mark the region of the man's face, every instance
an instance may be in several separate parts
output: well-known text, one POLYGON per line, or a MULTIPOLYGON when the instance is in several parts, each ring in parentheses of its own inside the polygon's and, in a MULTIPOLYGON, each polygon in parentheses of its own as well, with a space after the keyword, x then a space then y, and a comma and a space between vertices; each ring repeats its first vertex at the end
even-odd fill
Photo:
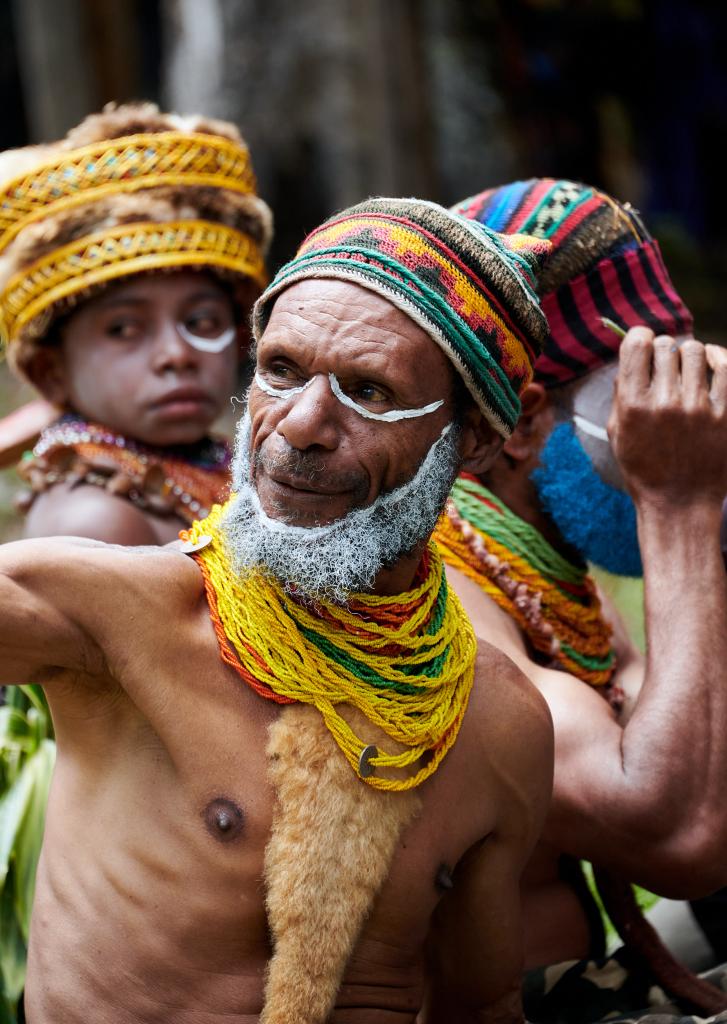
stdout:
POLYGON ((278 392, 309 386, 288 396, 275 397, 253 382, 249 399, 252 480, 264 512, 272 518, 303 527, 327 525, 411 480, 429 451, 453 417, 451 364, 422 328, 384 298, 353 283, 331 280, 306 280, 291 286, 276 299, 268 324, 258 344, 257 371, 264 384, 278 392), (332 390, 329 374, 334 375, 344 395, 372 413, 418 409, 442 400, 440 407, 422 416, 385 422, 369 419, 340 400, 332 390))
POLYGON ((136 277, 112 286, 71 314, 60 328, 60 346, 47 352, 52 361, 50 374, 55 382, 51 397, 88 419, 146 443, 165 446, 200 441, 235 390, 238 350, 234 305, 227 291, 208 273, 183 270, 136 277), (208 351, 220 342, 225 343, 220 351, 208 351))

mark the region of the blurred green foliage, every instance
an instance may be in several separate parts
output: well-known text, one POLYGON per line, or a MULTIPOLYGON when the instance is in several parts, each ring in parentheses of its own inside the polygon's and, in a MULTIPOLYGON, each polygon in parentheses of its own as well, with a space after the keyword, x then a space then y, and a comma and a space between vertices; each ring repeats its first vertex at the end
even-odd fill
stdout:
POLYGON ((7 688, 4 705, 0 707, 0 1024, 15 1024, 18 999, 24 987, 31 912, 35 888, 36 871, 43 837, 46 805, 55 758, 55 745, 51 718, 43 691, 38 686, 25 685, 7 688))

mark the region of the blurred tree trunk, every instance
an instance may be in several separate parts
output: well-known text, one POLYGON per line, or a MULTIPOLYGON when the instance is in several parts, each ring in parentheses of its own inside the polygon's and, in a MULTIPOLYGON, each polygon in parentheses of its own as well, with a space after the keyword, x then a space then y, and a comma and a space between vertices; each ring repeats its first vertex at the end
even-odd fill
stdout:
POLYGON ((167 50, 165 101, 174 108, 227 118, 239 124, 251 148, 263 195, 275 209, 278 228, 276 253, 282 258, 294 248, 303 232, 335 210, 373 194, 433 194, 437 190, 418 0, 309 0, 291 13, 291 5, 283 0, 164 0, 163 11, 167 50))
POLYGON ((123 102, 156 92, 158 81, 158 0, 11 0, 17 53, 17 66, 30 141, 49 141, 60 138, 74 125, 109 101, 123 102))
POLYGON ((18 51, 18 65, 29 133, 33 141, 58 139, 88 112, 94 94, 83 10, 83 0, 12 0, 18 51))

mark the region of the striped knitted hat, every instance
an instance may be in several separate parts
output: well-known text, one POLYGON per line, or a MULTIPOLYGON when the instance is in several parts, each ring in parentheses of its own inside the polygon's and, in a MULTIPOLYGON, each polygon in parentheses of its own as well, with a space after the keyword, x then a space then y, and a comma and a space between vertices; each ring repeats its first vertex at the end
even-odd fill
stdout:
POLYGON ((644 324, 656 332, 673 335, 692 334, 693 318, 671 283, 656 240, 651 237, 634 209, 589 186, 569 181, 544 178, 517 182, 487 190, 456 205, 453 210, 498 232, 523 232, 552 241, 552 249, 537 276, 542 305, 550 326, 550 336, 535 366, 535 378, 548 387, 563 384, 615 359, 622 339, 600 321, 605 316, 624 328, 644 324))
POLYGON ((358 204, 332 217, 308 236, 291 262, 283 266, 255 305, 253 323, 256 340, 262 335, 275 297, 288 286, 304 278, 333 278, 349 280, 380 294, 421 326, 450 359, 482 412, 495 429, 506 438, 511 433, 520 413, 519 391, 532 379, 533 365, 547 336, 547 325, 534 290, 534 274, 550 243, 518 235, 505 237, 458 216, 433 203, 411 199, 377 198, 358 204))

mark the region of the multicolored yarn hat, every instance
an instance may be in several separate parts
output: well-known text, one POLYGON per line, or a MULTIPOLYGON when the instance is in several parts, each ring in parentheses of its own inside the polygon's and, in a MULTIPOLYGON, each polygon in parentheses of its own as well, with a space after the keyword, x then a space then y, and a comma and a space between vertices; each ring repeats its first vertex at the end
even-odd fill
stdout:
POLYGON ((675 335, 692 334, 693 318, 671 283, 656 240, 651 237, 634 209, 589 186, 565 180, 545 178, 517 182, 487 190, 456 205, 453 210, 481 224, 505 233, 524 232, 552 241, 552 249, 538 277, 542 306, 550 325, 550 336, 535 366, 535 378, 548 387, 563 384, 615 359, 622 338, 602 323, 603 316, 626 328, 644 323, 657 333, 675 335))
POLYGON ((108 108, 87 118, 60 142, 10 151, 0 155, 0 339, 13 365, 23 372, 55 318, 115 279, 145 271, 186 267, 207 268, 227 278, 245 292, 248 305, 265 285, 264 258, 270 240, 272 219, 267 205, 259 198, 248 151, 235 126, 225 122, 161 113, 153 103, 108 108))
POLYGON ((293 260, 282 267, 255 306, 253 324, 256 339, 262 334, 274 299, 283 289, 304 278, 334 278, 348 280, 382 295, 420 325, 451 360, 480 409, 495 429, 504 436, 510 435, 520 413, 519 391, 532 379, 532 367, 547 335, 547 325, 534 290, 534 274, 550 244, 520 235, 505 237, 457 216, 433 203, 409 199, 377 198, 358 204, 332 217, 307 237, 293 260))

